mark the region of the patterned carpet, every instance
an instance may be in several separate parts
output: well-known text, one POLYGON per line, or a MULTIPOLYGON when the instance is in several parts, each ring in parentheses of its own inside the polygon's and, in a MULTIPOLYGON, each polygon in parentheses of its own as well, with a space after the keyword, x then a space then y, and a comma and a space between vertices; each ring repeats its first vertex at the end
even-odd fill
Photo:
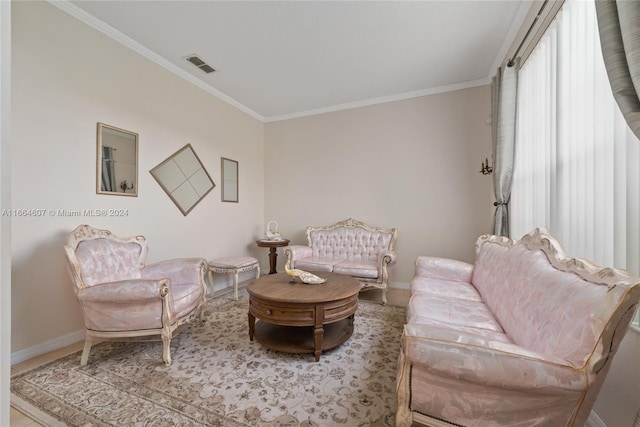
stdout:
POLYGON ((161 362, 162 346, 160 342, 136 343, 101 343, 92 348, 88 365, 81 368, 79 352, 13 377, 11 383, 12 403, 47 425, 102 426, 267 426, 273 427, 318 426, 394 426, 396 368, 405 309, 360 300, 353 336, 337 348, 324 352, 319 362, 315 362, 312 354, 286 354, 265 349, 260 343, 249 341, 247 321, 248 296, 242 290, 240 300, 235 302, 228 296, 209 301, 208 320, 204 325, 186 325, 172 342, 172 365, 166 368, 161 362))

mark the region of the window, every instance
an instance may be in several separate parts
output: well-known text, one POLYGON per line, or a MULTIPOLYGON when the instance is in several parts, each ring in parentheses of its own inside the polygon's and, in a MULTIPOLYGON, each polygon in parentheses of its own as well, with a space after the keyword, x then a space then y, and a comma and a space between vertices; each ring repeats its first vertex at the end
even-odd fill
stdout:
MULTIPOLYGON (((512 237, 518 238, 537 226, 546 226, 563 244, 569 255, 589 259, 600 265, 627 269, 637 275, 640 269, 640 143, 628 127, 613 98, 602 57, 594 5, 592 1, 567 0, 559 13, 520 70, 518 101, 518 128, 511 205, 512 237)), ((633 325, 640 330, 637 313, 633 325)))

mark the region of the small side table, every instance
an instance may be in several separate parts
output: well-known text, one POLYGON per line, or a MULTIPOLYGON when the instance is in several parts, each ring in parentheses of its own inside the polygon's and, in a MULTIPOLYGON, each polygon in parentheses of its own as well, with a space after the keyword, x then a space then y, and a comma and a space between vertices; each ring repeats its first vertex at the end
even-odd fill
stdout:
MULTIPOLYGON (((209 262, 209 275, 213 272, 225 274, 228 273, 233 273, 234 299, 238 300, 238 274, 244 272, 256 269, 256 278, 259 278, 260 274, 260 269, 258 260, 252 257, 231 257, 227 258, 217 259, 209 262)), ((211 285, 213 282, 211 279, 210 281, 211 285)))
POLYGON ((277 255, 276 248, 281 247, 288 246, 290 241, 291 240, 286 239, 280 240, 267 240, 263 239, 261 240, 257 240, 256 243, 259 247, 267 247, 270 249, 269 254, 269 259, 270 269, 269 274, 277 274, 276 267, 277 255))

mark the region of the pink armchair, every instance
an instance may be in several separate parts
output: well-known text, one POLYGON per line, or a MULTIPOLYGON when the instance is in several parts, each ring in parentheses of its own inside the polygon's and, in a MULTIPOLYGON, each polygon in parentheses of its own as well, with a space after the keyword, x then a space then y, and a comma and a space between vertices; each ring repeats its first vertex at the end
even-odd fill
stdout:
POLYGON ((64 248, 69 265, 69 271, 75 286, 75 292, 82 309, 85 321, 85 344, 80 365, 86 365, 92 344, 95 339, 122 339, 135 337, 160 335, 163 342, 163 360, 166 365, 171 365, 170 344, 174 331, 180 326, 197 318, 204 322, 205 292, 204 276, 208 268, 206 260, 198 258, 191 258, 168 260, 149 265, 144 264, 147 253, 147 244, 143 235, 120 239, 107 230, 95 229, 87 225, 81 225, 68 235, 67 244, 64 248))

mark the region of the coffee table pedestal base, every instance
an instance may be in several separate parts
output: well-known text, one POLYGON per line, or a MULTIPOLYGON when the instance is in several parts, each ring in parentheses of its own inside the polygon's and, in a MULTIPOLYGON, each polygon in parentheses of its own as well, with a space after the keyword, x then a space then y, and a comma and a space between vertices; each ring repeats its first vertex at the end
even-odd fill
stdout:
POLYGON ((248 323, 250 340, 255 339, 268 348, 289 353, 313 353, 317 363, 323 351, 334 347, 346 341, 353 333, 354 316, 357 310, 359 292, 362 286, 357 280, 350 276, 326 272, 321 272, 321 277, 326 279, 325 283, 312 285, 299 283, 291 283, 291 279, 285 274, 268 275, 254 280, 247 286, 249 297, 248 323))
POLYGON ((314 332, 315 327, 311 326, 283 326, 261 321, 255 322, 253 338, 268 349, 289 353, 314 353, 316 361, 319 361, 321 353, 337 346, 345 342, 352 334, 354 329, 352 317, 336 322, 324 325, 322 329, 317 332, 323 336, 319 337, 314 332), (316 338, 319 338, 319 349, 316 349, 316 338))

